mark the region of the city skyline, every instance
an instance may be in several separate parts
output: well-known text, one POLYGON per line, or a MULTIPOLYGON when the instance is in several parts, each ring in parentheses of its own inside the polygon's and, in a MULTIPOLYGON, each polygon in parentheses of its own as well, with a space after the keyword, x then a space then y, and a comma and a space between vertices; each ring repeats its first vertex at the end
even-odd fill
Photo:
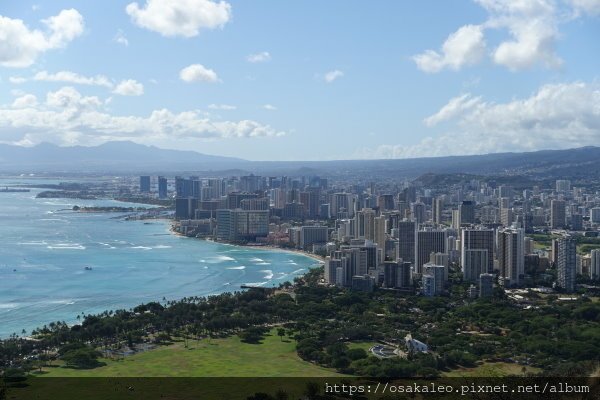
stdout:
POLYGON ((116 140, 128 140, 160 147, 257 160, 315 160, 373 158, 403 158, 571 148, 599 143, 600 97, 597 72, 600 62, 598 43, 600 1, 555 0, 531 0, 515 2, 484 0, 453 2, 386 3, 367 8, 358 3, 339 2, 317 3, 252 3, 197 0, 182 2, 154 0, 103 5, 67 1, 6 3, 0 11, 0 32, 9 38, 0 48, 0 142, 30 146, 45 141, 61 145, 93 145, 116 140))

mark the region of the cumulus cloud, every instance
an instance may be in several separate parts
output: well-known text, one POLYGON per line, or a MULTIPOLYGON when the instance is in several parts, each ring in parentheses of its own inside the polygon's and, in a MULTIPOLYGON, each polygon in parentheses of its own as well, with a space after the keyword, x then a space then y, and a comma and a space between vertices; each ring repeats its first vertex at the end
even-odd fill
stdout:
POLYGON ((371 149, 362 149, 357 155, 366 158, 403 158, 428 156, 478 154, 511 151, 531 151, 543 149, 561 149, 600 144, 600 85, 576 82, 569 83, 544 85, 529 97, 502 103, 485 102, 481 98, 465 95, 453 99, 437 113, 424 121, 432 125, 443 120, 453 122, 452 131, 436 137, 428 137, 414 145, 386 145, 371 149))
POLYGON ((96 96, 85 96, 72 87, 63 87, 56 91, 48 93, 44 102, 38 102, 33 98, 24 96, 10 108, 0 108, 0 136, 5 143, 35 144, 46 141, 61 144, 94 144, 121 139, 142 141, 150 143, 162 140, 244 138, 284 136, 285 132, 276 130, 271 127, 252 120, 231 121, 210 119, 199 111, 194 110, 175 113, 167 109, 154 110, 148 116, 114 115, 106 110, 104 102, 96 96))
POLYGON ((54 73, 50 73, 46 71, 39 71, 31 79, 35 81, 60 82, 84 85, 101 86, 111 88, 113 83, 104 75, 98 75, 91 77, 87 77, 71 71, 61 71, 54 73))
POLYGON ((22 108, 33 107, 37 105, 37 97, 34 95, 30 94, 26 94, 24 95, 19 97, 15 99, 11 106, 14 108, 22 108))
POLYGON ((61 10, 58 15, 50 17, 41 21, 46 28, 45 30, 32 30, 26 26, 22 20, 0 16, 0 56, 0 66, 22 68, 32 65, 40 54, 50 50, 64 47, 70 42, 83 33, 84 29, 84 19, 76 9, 61 10))
POLYGON ((251 63, 257 63, 266 62, 271 60, 271 56, 269 52, 264 51, 257 53, 248 55, 247 57, 247 61, 251 63))
POLYGON ((440 51, 426 50, 425 52, 415 56, 413 58, 419 69, 429 73, 434 73, 446 68, 450 68, 456 70, 466 65, 476 64, 482 59, 485 54, 486 45, 482 27, 477 25, 467 25, 460 28, 449 36, 444 43, 440 51))
POLYGON ((230 110, 234 110, 238 107, 232 105, 224 104, 210 104, 208 107, 209 109, 214 110, 223 110, 227 111, 230 110))
POLYGON ((189 83, 194 82, 219 82, 219 79, 215 71, 207 68, 200 64, 193 64, 186 67, 181 70, 179 75, 181 80, 189 83))
POLYGON ((436 125, 441 122, 451 119, 473 108, 481 103, 481 97, 474 97, 470 94, 465 94, 460 96, 459 96, 452 99, 435 114, 426 118, 424 121, 425 125, 430 127, 436 125))
POLYGON ((324 80, 328 83, 334 82, 336 80, 344 76, 344 75, 343 71, 337 70, 333 70, 328 72, 324 75, 324 80))
POLYGON ((449 36, 440 51, 429 50, 412 57, 418 68, 426 72, 435 73, 447 68, 457 70, 463 67, 481 62, 486 56, 486 37, 494 39, 500 34, 500 38, 487 53, 491 61, 512 71, 528 69, 538 65, 548 68, 559 68, 563 62, 557 53, 557 43, 560 37, 560 26, 582 15, 600 15, 600 0, 520 0, 516 1, 498 0, 473 0, 487 12, 487 19, 476 25, 465 25, 449 36), (493 31, 494 35, 487 35, 493 31))
POLYGON ((221 28, 231 19, 231 5, 225 1, 197 0, 148 0, 142 7, 136 2, 128 4, 125 10, 134 24, 168 37, 176 36, 191 37, 197 36, 201 30, 221 28))
POLYGON ((144 85, 132 79, 122 81, 114 88, 113 93, 118 94, 124 96, 141 96, 144 92, 144 85))
POLYGON ((81 85, 96 86, 105 87, 112 90, 113 93, 125 96, 141 96, 144 92, 144 85, 132 79, 124 80, 116 84, 110 79, 103 75, 86 76, 70 71, 59 71, 54 73, 50 73, 46 71, 39 71, 30 78, 18 77, 10 77, 9 81, 14 84, 20 84, 30 80, 33 81, 54 82, 81 85))
POLYGON ((276 109, 278 108, 273 105, 270 104, 266 104, 261 107, 266 110, 273 111, 278 110, 276 109))

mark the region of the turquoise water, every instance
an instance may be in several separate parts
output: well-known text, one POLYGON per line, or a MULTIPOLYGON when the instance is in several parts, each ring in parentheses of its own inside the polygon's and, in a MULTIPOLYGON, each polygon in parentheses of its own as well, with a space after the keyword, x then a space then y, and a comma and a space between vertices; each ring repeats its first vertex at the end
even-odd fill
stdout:
MULTIPOLYGON (((107 200, 35 199, 37 189, 27 193, 0 193, 0 337, 39 327, 54 321, 76 322, 77 315, 132 307, 143 302, 178 299, 187 296, 200 296, 238 290, 244 284, 271 287, 305 272, 316 263, 313 259, 297 254, 232 246, 176 236, 169 232, 168 221, 125 221, 116 217, 115 213, 77 213, 70 210, 74 205, 87 206, 128 205, 124 203, 107 200)), ((0 186, 15 182, 15 180, 0 180, 0 186)))

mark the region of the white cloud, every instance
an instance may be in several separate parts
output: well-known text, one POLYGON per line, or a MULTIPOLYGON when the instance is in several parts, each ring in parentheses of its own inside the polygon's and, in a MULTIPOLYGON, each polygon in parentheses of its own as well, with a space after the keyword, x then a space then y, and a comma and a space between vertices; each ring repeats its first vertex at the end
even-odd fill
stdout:
POLYGON ((39 71, 32 78, 14 77, 9 77, 10 83, 17 84, 23 83, 29 80, 35 81, 56 82, 83 85, 96 86, 105 87, 111 89, 113 93, 125 96, 141 96, 144 92, 144 85, 132 79, 123 80, 115 85, 110 79, 103 75, 89 76, 84 76, 71 71, 59 71, 55 73, 50 73, 46 71, 39 71))
POLYGON ((276 130, 267 125, 251 120, 232 121, 212 120, 196 110, 175 113, 165 109, 154 110, 146 117, 127 115, 113 115, 105 109, 105 103, 96 96, 84 96, 72 87, 64 87, 54 92, 48 92, 45 103, 35 103, 29 99, 20 101, 23 105, 28 104, 27 108, 0 108, 0 132, 3 142, 8 143, 34 144, 46 141, 59 144, 96 144, 111 140, 130 140, 148 143, 193 139, 210 139, 272 137, 284 136, 285 132, 276 130))
POLYGON ((230 110, 234 110, 238 107, 232 105, 224 104, 211 104, 207 107, 210 109, 215 110, 223 110, 227 111, 230 110))
POLYGON ((457 70, 463 67, 481 62, 485 57, 486 38, 497 41, 488 53, 491 61, 512 71, 527 69, 540 65, 547 68, 559 68, 563 62, 557 53, 557 43, 561 36, 559 27, 585 14, 600 15, 600 0, 472 0, 487 11, 487 18, 479 24, 463 26, 446 40, 440 51, 428 50, 413 57, 418 68, 426 72, 435 73, 447 68, 457 70))
POLYGON ((435 114, 426 118, 424 121, 425 125, 430 127, 436 125, 441 122, 451 119, 468 111, 481 103, 480 97, 473 97, 469 94, 466 94, 459 96, 452 99, 435 114))
POLYGON ((84 85, 101 86, 110 88, 113 86, 110 80, 105 75, 98 75, 91 77, 87 77, 71 71, 61 71, 54 73, 49 73, 46 71, 40 71, 33 76, 32 80, 37 81, 60 82, 84 85))
POLYGON ((270 104, 266 104, 261 107, 266 110, 273 111, 277 110, 278 109, 274 106, 270 104))
POLYGON ((135 2, 127 5, 126 12, 134 23, 139 26, 161 34, 168 37, 175 36, 192 37, 197 36, 202 29, 212 29, 221 28, 231 19, 231 5, 225 1, 197 0, 147 0, 145 4, 141 7, 135 2))
POLYGON ((485 54, 486 45, 483 33, 482 27, 477 25, 467 25, 460 28, 449 36, 444 43, 440 52, 428 50, 421 54, 412 57, 419 69, 429 73, 433 73, 438 72, 447 67, 456 70, 466 65, 472 65, 477 63, 482 59, 485 54))
POLYGON ((59 14, 41 21, 48 28, 44 31, 29 29, 22 20, 0 16, 0 59, 0 66, 21 68, 31 66, 39 55, 49 50, 65 47, 71 41, 82 34, 84 30, 84 19, 76 9, 61 10, 59 14))
POLYGON ((333 70, 328 72, 324 75, 324 80, 328 83, 330 83, 344 76, 344 75, 343 71, 337 70, 333 70))
POLYGON ((264 51, 257 53, 248 55, 247 57, 247 61, 251 63, 257 63, 266 62, 271 60, 271 56, 269 52, 264 51))
POLYGON ((13 109, 14 108, 22 108, 35 107, 37 104, 37 97, 31 94, 26 94, 22 96, 17 98, 16 98, 12 104, 13 109))
POLYGON ((10 78, 9 76, 9 82, 15 84, 21 84, 26 82, 27 80, 26 78, 22 77, 15 77, 11 76, 10 78))
POLYGON ((366 158, 403 158, 431 156, 477 154, 513 151, 533 151, 543 149, 561 149, 600 144, 600 85, 580 82, 570 83, 545 85, 529 97, 498 104, 484 101, 467 95, 453 99, 436 114, 428 119, 454 121, 452 131, 436 137, 426 137, 419 143, 412 145, 386 145, 371 149, 361 149, 357 155, 366 158), (464 104, 473 103, 467 107, 454 106, 450 104, 464 104), (448 112, 442 117, 444 109, 461 111, 448 112))
POLYGON ((120 44, 127 47, 129 45, 129 41, 128 40, 121 29, 119 29, 113 39, 116 43, 120 44))
POLYGON ((559 67, 563 63, 556 53, 556 44, 559 34, 558 26, 559 18, 557 14, 559 12, 552 0, 523 0, 516 2, 506 2, 498 0, 477 0, 491 15, 486 23, 488 29, 503 29, 508 31, 511 39, 501 42, 493 52, 492 58, 495 63, 504 66, 513 71, 530 68, 537 64, 552 68, 559 67))
POLYGON ((113 93, 125 96, 141 96, 144 92, 144 85, 132 79, 122 81, 114 88, 113 93))
POLYGON ((218 82, 220 81, 215 71, 207 68, 200 64, 193 64, 186 67, 181 70, 179 75, 181 80, 188 82, 218 82))
POLYGON ((584 13, 596 16, 600 15, 600 0, 569 0, 577 13, 584 13))

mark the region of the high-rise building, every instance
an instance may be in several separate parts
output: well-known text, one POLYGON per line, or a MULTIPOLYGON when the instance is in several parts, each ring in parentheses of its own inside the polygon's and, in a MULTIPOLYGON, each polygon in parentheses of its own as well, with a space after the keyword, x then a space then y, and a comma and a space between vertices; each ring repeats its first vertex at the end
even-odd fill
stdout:
POLYGON ((436 291, 435 277, 432 275, 427 274, 423 274, 422 277, 422 291, 423 295, 427 297, 431 297, 436 296, 437 292, 436 291))
POLYGON ((158 176, 158 191, 159 199, 166 199, 168 195, 168 183, 166 178, 162 176, 158 176))
POLYGON ((415 251, 416 229, 416 223, 413 221, 399 221, 397 229, 398 239, 398 249, 397 254, 399 259, 401 259, 406 262, 409 262, 414 265, 415 261, 415 251))
POLYGON ((506 287, 520 286, 524 280, 524 234, 522 229, 507 228, 498 231, 497 241, 498 253, 498 264, 500 272, 501 283, 506 287))
POLYGON ((374 221, 376 214, 374 209, 368 208, 364 208, 355 214, 355 238, 362 238, 373 241, 375 238, 375 221, 374 221))
POLYGON ((413 220, 418 224, 422 224, 420 223, 426 222, 426 207, 424 203, 420 202, 417 202, 412 204, 412 214, 413 220))
POLYGON ((485 273, 484 274, 480 274, 479 279, 479 297, 483 298, 487 297, 491 297, 493 294, 493 290, 494 274, 485 273))
POLYGON ((325 261, 324 270, 324 278, 326 283, 331 284, 336 284, 336 272, 337 268, 342 266, 342 259, 332 259, 331 257, 327 257, 325 261))
POLYGON ((556 192, 567 192, 571 190, 571 181, 569 180, 556 180, 556 192))
MULTIPOLYGON (((435 252, 434 254, 433 251, 430 255, 430 260, 429 262, 435 265, 441 265, 445 267, 444 272, 444 280, 447 281, 449 277, 450 258, 448 253, 435 252)), ((448 246, 447 249, 449 249, 448 246)))
POLYGON ((552 229, 561 229, 565 227, 566 219, 566 205, 564 200, 552 200, 551 203, 551 225, 550 223, 552 229))
POLYGON ((175 183, 176 197, 192 197, 193 189, 192 184, 192 180, 183 178, 179 176, 175 177, 175 183))
POLYGON ((595 207, 597 208, 592 208, 590 211, 590 221, 595 224, 599 224, 600 222, 600 207, 595 207))
POLYGON ((500 211, 500 222, 503 226, 507 227, 511 226, 514 220, 513 212, 511 208, 501 208, 500 211))
POLYGON ((313 244, 325 243, 329 240, 328 233, 328 226, 302 226, 300 229, 300 240, 299 245, 302 249, 309 250, 313 244))
POLYGON ((378 196, 377 203, 380 210, 381 211, 390 211, 395 209, 394 198, 395 197, 391 194, 383 194, 378 196))
POLYGON ((576 213, 571 215, 570 220, 571 221, 570 225, 570 229, 574 231, 582 231, 583 229, 583 218, 582 214, 581 214, 576 213))
POLYGON ((387 235, 386 234, 386 227, 387 219, 385 216, 382 216, 374 218, 374 236, 373 240, 378 248, 385 249, 387 235))
POLYGON ((436 294, 441 294, 444 290, 446 271, 446 267, 442 265, 436 265, 431 263, 427 263, 423 265, 423 275, 431 275, 434 277, 435 291, 436 294))
POLYGON ((149 193, 151 190, 151 177, 149 176, 140 176, 140 192, 143 193, 149 193))
POLYGON ((217 227, 217 238, 225 240, 233 241, 254 240, 258 237, 267 236, 269 232, 269 211, 261 210, 221 209, 216 211, 217 227))
POLYGON ((415 247, 415 263, 414 267, 416 273, 421 274, 423 266, 425 263, 429 262, 431 253, 439 252, 444 253, 446 252, 446 238, 447 232, 443 230, 436 230, 430 229, 428 230, 421 230, 417 232, 415 247))
POLYGON ((494 249, 494 231, 490 229, 463 229, 461 239, 461 263, 464 280, 476 282, 481 273, 490 273, 493 271, 494 249))
POLYGON ((444 199, 441 197, 437 197, 433 202, 433 217, 432 215, 434 224, 441 224, 442 222, 442 215, 444 207, 444 199))
POLYGON ((575 284, 577 268, 577 261, 576 242, 574 238, 569 235, 565 235, 557 240, 558 244, 557 279, 557 285, 567 292, 573 292, 575 289, 575 284))
POLYGON ((397 277, 399 264, 394 261, 385 261, 383 266, 384 272, 384 286, 388 288, 395 288, 397 283, 397 277))
POLYGON ((593 280, 600 280, 600 249, 595 249, 591 251, 590 256, 591 260, 590 261, 590 278, 593 280))
POLYGON ((460 215, 460 224, 471 224, 475 223, 475 202, 471 201, 463 201, 459 207, 460 215))

